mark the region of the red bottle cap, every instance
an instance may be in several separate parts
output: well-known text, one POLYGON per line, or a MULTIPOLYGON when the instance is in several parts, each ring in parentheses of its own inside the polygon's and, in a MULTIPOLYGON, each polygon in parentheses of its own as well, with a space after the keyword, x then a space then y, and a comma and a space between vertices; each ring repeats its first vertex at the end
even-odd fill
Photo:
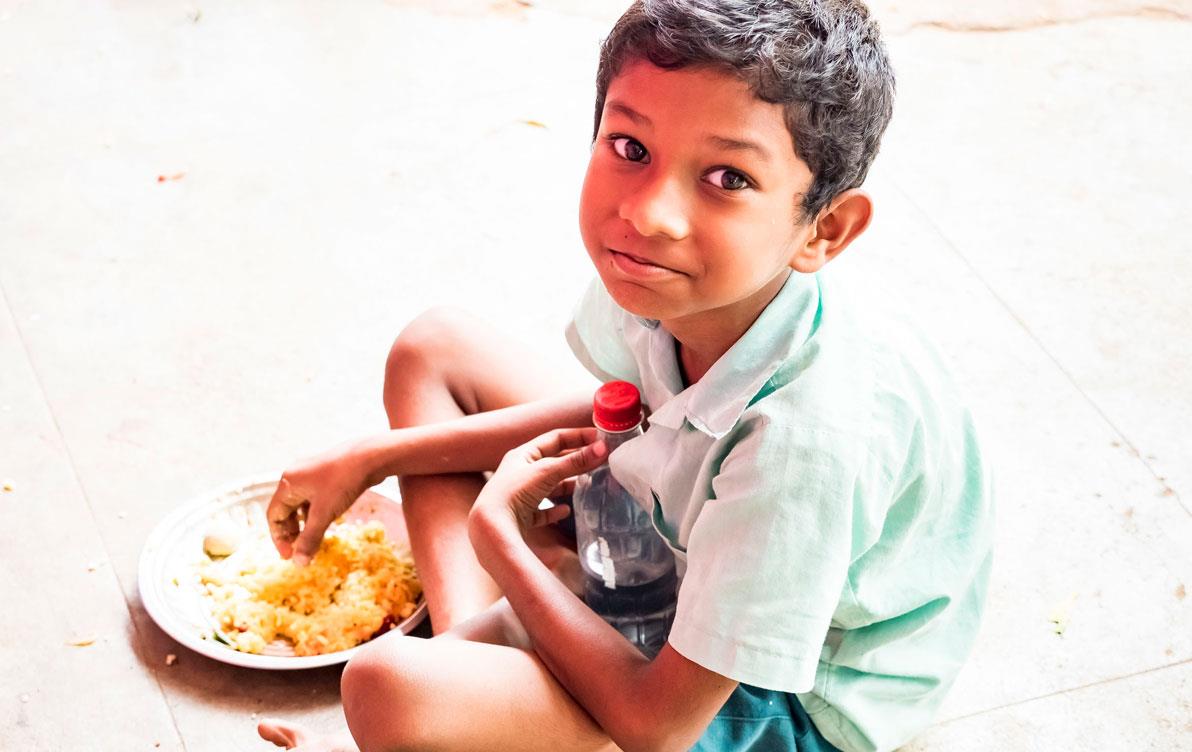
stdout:
POLYGON ((608 432, 619 432, 629 430, 640 424, 642 417, 641 398, 638 390, 633 384, 623 381, 613 381, 602 385, 595 394, 594 401, 593 420, 597 427, 608 432))

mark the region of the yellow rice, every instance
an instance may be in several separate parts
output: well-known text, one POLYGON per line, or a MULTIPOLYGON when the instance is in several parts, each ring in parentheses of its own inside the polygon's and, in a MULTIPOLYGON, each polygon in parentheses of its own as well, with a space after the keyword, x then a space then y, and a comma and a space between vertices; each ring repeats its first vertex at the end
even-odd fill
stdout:
POLYGON ((396 553, 379 521, 364 523, 342 523, 331 526, 310 565, 302 569, 280 559, 266 535, 247 540, 227 558, 204 561, 199 568, 200 580, 221 635, 237 650, 260 654, 268 644, 282 638, 292 644, 294 655, 303 656, 335 652, 353 647, 413 613, 422 590, 412 560, 406 552, 396 553))

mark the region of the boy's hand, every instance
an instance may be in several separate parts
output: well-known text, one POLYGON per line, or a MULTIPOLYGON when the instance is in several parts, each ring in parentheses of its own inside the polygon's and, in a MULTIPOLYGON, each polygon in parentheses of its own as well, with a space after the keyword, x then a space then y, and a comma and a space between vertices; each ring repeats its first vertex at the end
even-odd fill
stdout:
POLYGON ((372 484, 362 458, 352 445, 343 445, 317 456, 301 461, 284 472, 266 511, 271 537, 281 557, 292 560, 300 566, 305 566, 317 551, 327 527, 350 507, 372 484))
POLYGON ((539 510, 540 503, 548 497, 562 495, 571 485, 569 479, 598 467, 606 460, 607 449, 603 441, 593 443, 596 437, 596 428, 572 428, 552 431, 508 452, 478 497, 470 515, 490 515, 498 521, 512 522, 523 537, 529 530, 564 519, 571 512, 567 506, 561 504, 545 510, 539 510))

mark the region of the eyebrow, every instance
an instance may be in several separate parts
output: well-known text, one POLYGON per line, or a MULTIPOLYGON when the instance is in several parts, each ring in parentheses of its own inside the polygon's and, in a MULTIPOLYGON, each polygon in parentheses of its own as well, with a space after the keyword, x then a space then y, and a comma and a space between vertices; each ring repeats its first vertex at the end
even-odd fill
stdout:
POLYGON ((722 149, 736 151, 749 151, 753 152, 763 161, 771 161, 771 156, 769 151, 757 143, 722 137, 713 135, 708 137, 707 141, 722 149))
POLYGON ((615 112, 623 115, 628 118, 636 124, 648 126, 652 127, 652 123, 649 118, 633 109, 627 105, 617 100, 612 100, 607 105, 607 109, 611 112, 615 112))
MULTIPOLYGON (((754 142, 724 137, 715 135, 711 135, 705 140, 719 148, 732 151, 747 151, 755 153, 763 161, 771 161, 771 153, 762 146, 754 142)), ((612 100, 607 103, 607 108, 610 113, 618 113, 628 118, 636 124, 650 127, 654 125, 650 119, 619 100, 612 100)))

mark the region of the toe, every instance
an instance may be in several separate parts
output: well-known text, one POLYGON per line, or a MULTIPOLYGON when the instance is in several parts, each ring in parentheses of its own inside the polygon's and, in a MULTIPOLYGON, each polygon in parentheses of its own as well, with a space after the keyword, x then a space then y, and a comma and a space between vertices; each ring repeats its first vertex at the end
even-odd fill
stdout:
POLYGON ((306 729, 299 725, 278 719, 264 719, 258 725, 258 734, 265 740, 287 749, 291 749, 304 743, 309 735, 306 729))

